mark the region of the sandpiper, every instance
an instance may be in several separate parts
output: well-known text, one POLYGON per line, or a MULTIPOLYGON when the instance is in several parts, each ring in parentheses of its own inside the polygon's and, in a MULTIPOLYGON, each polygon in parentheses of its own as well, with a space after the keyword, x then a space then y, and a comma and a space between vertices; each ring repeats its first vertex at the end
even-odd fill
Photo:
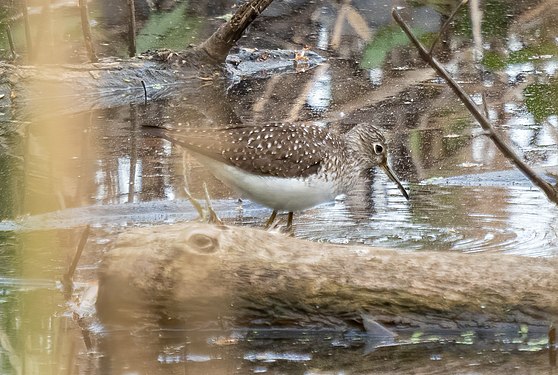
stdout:
POLYGON ((270 227, 279 211, 288 211, 287 229, 291 228, 294 211, 303 210, 333 199, 338 195, 348 193, 360 176, 378 165, 398 187, 407 200, 409 195, 388 165, 385 138, 373 125, 365 123, 356 125, 345 133, 331 131, 322 126, 300 123, 271 123, 259 125, 237 125, 225 128, 192 128, 177 130, 163 129, 158 135, 188 150, 220 180, 252 201, 274 209, 265 227, 270 227))

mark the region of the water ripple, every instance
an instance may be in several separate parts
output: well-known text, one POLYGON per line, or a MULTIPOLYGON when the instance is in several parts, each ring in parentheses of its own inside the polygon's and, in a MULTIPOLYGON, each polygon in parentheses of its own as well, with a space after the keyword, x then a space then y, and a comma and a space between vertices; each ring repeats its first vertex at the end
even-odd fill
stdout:
MULTIPOLYGON (((309 211, 299 217, 297 235, 311 240, 318 240, 336 243, 359 243, 385 247, 394 247, 407 250, 423 250, 477 252, 497 252, 531 256, 558 256, 558 208, 547 201, 545 196, 537 190, 524 187, 517 187, 425 186, 414 186, 411 202, 388 200, 387 204, 375 204, 376 211, 358 219, 354 209, 347 206, 343 202, 309 211)), ((378 197, 374 202, 383 201, 385 197, 378 197)))

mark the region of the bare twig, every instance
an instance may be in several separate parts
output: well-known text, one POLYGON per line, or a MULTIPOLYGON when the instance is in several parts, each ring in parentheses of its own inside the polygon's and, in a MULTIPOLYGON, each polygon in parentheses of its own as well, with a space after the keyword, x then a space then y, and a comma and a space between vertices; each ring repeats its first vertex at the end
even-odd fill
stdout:
POLYGON ((97 62, 98 60, 94 48, 92 41, 91 31, 89 18, 88 13, 87 0, 79 0, 79 4, 80 10, 82 31, 84 37, 85 45, 89 58, 91 62, 97 62))
POLYGON ((148 99, 148 97, 146 85, 144 81, 145 80, 141 80, 142 88, 143 86, 144 96, 144 105, 147 105, 148 99))
POLYGON ((18 56, 15 50, 15 47, 10 26, 8 24, 6 27, 6 31, 8 42, 9 42, 10 50, 12 57, 13 60, 17 59, 18 56))
POLYGON ((545 193, 550 200, 558 204, 558 190, 539 176, 529 165, 525 163, 503 139, 502 135, 494 128, 488 119, 484 116, 470 97, 449 74, 441 64, 429 54, 429 53, 413 34, 408 26, 403 20, 397 10, 393 8, 392 13, 393 17, 403 30, 417 49, 421 58, 429 64, 440 76, 446 80, 454 92, 470 112, 500 151, 517 166, 520 171, 545 193))
POLYGON ((135 7, 134 0, 127 0, 128 12, 128 48, 129 56, 134 57, 137 51, 136 42, 136 26, 135 11, 135 7))
POLYGON ((433 54, 432 53, 436 46, 439 41, 448 28, 462 6, 466 4, 469 0, 462 0, 450 15, 448 19, 446 21, 442 26, 439 32, 434 40, 431 45, 429 50, 429 54, 433 54))

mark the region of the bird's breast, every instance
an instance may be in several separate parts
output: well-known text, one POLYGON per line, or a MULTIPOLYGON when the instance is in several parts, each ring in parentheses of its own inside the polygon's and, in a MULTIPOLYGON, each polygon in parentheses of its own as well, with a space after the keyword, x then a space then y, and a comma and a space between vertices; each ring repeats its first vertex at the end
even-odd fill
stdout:
POLYGON ((220 180, 247 198, 253 201, 277 210, 292 211, 303 210, 334 199, 337 194, 333 181, 321 178, 317 175, 313 175, 303 178, 288 178, 254 174, 233 166, 204 157, 197 156, 199 160, 220 180))

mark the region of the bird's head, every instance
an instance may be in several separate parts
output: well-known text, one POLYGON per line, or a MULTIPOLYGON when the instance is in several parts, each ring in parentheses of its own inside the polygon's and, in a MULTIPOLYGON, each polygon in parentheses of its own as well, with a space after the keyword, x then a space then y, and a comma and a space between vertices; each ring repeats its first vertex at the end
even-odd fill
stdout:
POLYGON ((409 195, 388 164, 388 150, 385 138, 377 128, 369 124, 358 124, 347 133, 347 141, 348 145, 354 152, 359 161, 364 164, 365 168, 372 168, 376 166, 380 167, 397 186, 407 200, 409 199, 409 195))

